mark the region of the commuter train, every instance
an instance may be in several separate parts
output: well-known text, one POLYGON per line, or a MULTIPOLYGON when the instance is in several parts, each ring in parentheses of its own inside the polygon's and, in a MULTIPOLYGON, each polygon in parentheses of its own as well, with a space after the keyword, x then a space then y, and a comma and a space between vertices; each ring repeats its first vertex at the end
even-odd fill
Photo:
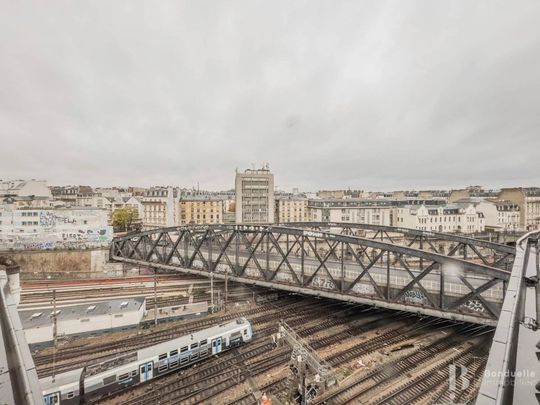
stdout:
POLYGON ((40 380, 43 391, 45 405, 62 405, 81 404, 89 400, 95 400, 127 387, 141 383, 195 363, 211 356, 248 342, 252 339, 252 330, 251 323, 245 318, 239 318, 233 321, 205 329, 194 333, 133 352, 96 364, 57 375, 53 381, 51 376, 40 380))

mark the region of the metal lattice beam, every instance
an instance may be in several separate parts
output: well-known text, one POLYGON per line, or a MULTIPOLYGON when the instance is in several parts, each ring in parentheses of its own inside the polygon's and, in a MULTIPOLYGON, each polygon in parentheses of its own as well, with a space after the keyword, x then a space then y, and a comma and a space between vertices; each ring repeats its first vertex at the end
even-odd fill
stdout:
MULTIPOLYGON (((388 230, 377 230, 381 240, 350 235, 349 231, 338 234, 316 230, 277 226, 214 225, 210 226, 189 226, 157 229, 114 239, 110 251, 110 258, 114 260, 176 270, 196 274, 220 277, 227 273, 231 275, 231 280, 286 290, 420 313, 433 314, 452 319, 476 320, 480 323, 494 324, 499 314, 505 286, 510 274, 503 269, 492 266, 485 257, 479 262, 464 260, 454 254, 467 246, 478 256, 480 248, 462 240, 448 251, 448 255, 404 245, 389 242, 388 230)), ((425 235, 413 235, 414 243, 435 248, 425 235)))

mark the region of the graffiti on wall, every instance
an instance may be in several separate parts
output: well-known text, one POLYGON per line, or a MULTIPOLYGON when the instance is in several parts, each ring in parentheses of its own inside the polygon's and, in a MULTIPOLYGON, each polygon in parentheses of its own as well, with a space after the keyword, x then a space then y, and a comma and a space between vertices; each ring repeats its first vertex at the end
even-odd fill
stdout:
POLYGON ((294 281, 292 275, 284 272, 278 272, 278 273, 275 278, 277 281, 289 283, 294 283, 294 281))
POLYGON ((369 284, 358 283, 353 286, 352 291, 358 294, 363 295, 375 295, 376 293, 374 287, 370 284, 369 284))
POLYGON ((112 227, 107 225, 107 212, 97 209, 62 209, 58 210, 41 210, 31 213, 32 221, 25 221, 26 213, 16 210, 9 212, 12 217, 11 225, 8 229, 5 225, 0 234, 0 249, 33 250, 64 249, 79 249, 105 247, 111 242, 113 236, 112 227))
POLYGON ((325 278, 317 276, 315 276, 312 280, 310 284, 310 286, 319 288, 332 289, 336 289, 336 286, 332 280, 325 278))
POLYGON ((47 227, 54 227, 60 224, 74 224, 77 222, 75 218, 64 215, 60 215, 53 211, 39 211, 39 222, 40 226, 47 227))
POLYGON ((55 232, 44 232, 28 234, 4 234, 0 240, 0 249, 31 250, 71 249, 81 249, 101 247, 107 246, 112 239, 112 229, 109 227, 93 228, 81 229, 73 231, 55 232))
POLYGON ((248 277, 255 278, 261 278, 261 274, 260 273, 257 269, 247 268, 246 269, 244 274, 248 277))
POLYGON ((484 313, 485 311, 485 309, 483 305, 480 301, 475 299, 470 299, 472 300, 468 300, 463 306, 468 309, 475 312, 479 312, 484 313))
POLYGON ((404 301, 417 305, 426 305, 428 302, 427 298, 423 292, 418 290, 409 290, 404 293, 404 301))

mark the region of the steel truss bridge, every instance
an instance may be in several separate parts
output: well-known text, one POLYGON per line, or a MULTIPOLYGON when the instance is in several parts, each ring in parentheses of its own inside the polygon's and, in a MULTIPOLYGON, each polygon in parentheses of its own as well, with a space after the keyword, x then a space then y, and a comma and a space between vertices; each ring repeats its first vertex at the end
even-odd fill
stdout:
POLYGON ((277 289, 296 293, 329 298, 456 320, 496 326, 500 314, 515 253, 515 247, 455 235, 421 231, 404 228, 343 223, 294 223, 285 225, 264 225, 258 226, 234 225, 183 226, 151 230, 113 239, 110 250, 110 260, 199 275, 277 289))

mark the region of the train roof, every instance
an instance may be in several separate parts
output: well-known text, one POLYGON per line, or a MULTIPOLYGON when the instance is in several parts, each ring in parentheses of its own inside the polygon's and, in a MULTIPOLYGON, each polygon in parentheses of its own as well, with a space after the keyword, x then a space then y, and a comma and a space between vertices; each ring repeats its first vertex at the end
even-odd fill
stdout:
POLYGON ((64 372, 55 376, 55 382, 52 381, 52 376, 45 377, 39 380, 42 391, 46 392, 49 391, 59 391, 64 386, 74 384, 78 384, 83 368, 80 368, 64 372))
POLYGON ((160 353, 170 351, 170 350, 206 339, 211 336, 219 335, 223 333, 232 332, 240 328, 249 324, 248 320, 244 317, 237 319, 195 332, 191 334, 182 336, 178 338, 161 343, 156 345, 141 349, 138 352, 138 356, 139 360, 148 358, 156 355, 160 353))

